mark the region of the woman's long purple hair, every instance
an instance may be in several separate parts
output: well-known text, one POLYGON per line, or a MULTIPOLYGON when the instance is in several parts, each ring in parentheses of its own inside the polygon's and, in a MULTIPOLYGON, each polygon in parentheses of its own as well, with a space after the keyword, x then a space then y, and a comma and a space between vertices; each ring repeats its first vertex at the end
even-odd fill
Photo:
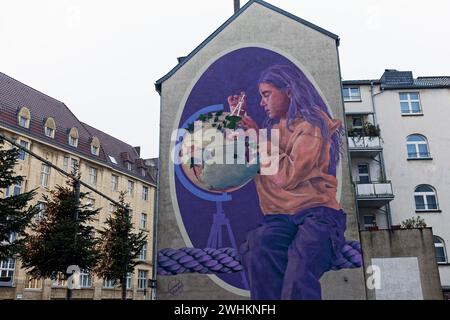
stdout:
MULTIPOLYGON (((288 130, 294 120, 300 115, 307 121, 313 125, 320 128, 322 136, 326 139, 329 139, 331 144, 330 153, 329 174, 336 175, 336 167, 339 162, 343 131, 342 127, 330 136, 330 134, 327 122, 319 110, 324 111, 331 119, 331 116, 325 103, 311 83, 303 73, 303 72, 293 65, 275 65, 268 68, 262 72, 258 83, 268 83, 273 85, 282 91, 290 90, 292 96, 288 112, 288 119, 287 124, 288 130)), ((267 118, 265 122, 269 129, 275 124, 279 122, 279 119, 273 119, 267 118)))

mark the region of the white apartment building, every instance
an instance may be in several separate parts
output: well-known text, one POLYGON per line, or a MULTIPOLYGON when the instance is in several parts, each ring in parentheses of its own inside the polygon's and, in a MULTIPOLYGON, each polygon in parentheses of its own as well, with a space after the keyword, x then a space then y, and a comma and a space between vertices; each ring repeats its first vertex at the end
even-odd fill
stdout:
POLYGON ((450 244, 450 148, 450 138, 449 125, 445 122, 450 119, 450 77, 422 77, 414 78, 411 71, 386 70, 380 80, 359 80, 343 81, 343 89, 353 180, 356 187, 360 226, 361 229, 389 229, 407 219, 420 216, 433 230, 437 261, 444 294, 448 295, 450 290, 450 265, 445 247, 450 244))

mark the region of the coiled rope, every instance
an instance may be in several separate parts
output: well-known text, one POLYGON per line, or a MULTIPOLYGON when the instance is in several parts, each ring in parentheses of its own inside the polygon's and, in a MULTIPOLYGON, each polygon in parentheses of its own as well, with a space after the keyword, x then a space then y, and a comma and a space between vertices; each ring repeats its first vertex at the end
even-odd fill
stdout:
MULTIPOLYGON (((191 248, 169 249, 163 249, 158 252, 158 275, 173 275, 187 273, 213 274, 232 273, 243 271, 243 267, 237 249, 231 248, 212 249, 210 248, 205 249, 191 248)), ((361 245, 355 241, 349 241, 342 247, 342 257, 334 262, 332 270, 337 270, 347 268, 358 268, 362 266, 361 245)))

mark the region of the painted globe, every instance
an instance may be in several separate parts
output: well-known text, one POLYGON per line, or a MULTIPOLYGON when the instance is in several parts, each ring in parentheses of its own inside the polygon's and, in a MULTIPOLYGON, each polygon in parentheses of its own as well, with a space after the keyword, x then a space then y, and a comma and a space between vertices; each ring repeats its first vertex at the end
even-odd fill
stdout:
POLYGON ((232 192, 244 186, 255 177, 259 170, 259 165, 257 159, 257 142, 244 137, 243 130, 238 130, 239 122, 241 118, 228 113, 219 111, 218 112, 201 115, 197 121, 188 125, 189 136, 186 134, 183 139, 180 151, 182 162, 181 166, 186 177, 196 186, 205 191, 216 193, 232 192))

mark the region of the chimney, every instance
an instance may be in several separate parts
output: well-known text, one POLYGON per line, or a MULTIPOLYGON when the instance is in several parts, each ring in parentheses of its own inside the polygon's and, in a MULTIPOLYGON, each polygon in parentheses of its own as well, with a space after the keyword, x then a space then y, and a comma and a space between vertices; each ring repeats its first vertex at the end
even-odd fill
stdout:
POLYGON ((240 8, 240 0, 234 0, 234 13, 236 13, 240 8))

